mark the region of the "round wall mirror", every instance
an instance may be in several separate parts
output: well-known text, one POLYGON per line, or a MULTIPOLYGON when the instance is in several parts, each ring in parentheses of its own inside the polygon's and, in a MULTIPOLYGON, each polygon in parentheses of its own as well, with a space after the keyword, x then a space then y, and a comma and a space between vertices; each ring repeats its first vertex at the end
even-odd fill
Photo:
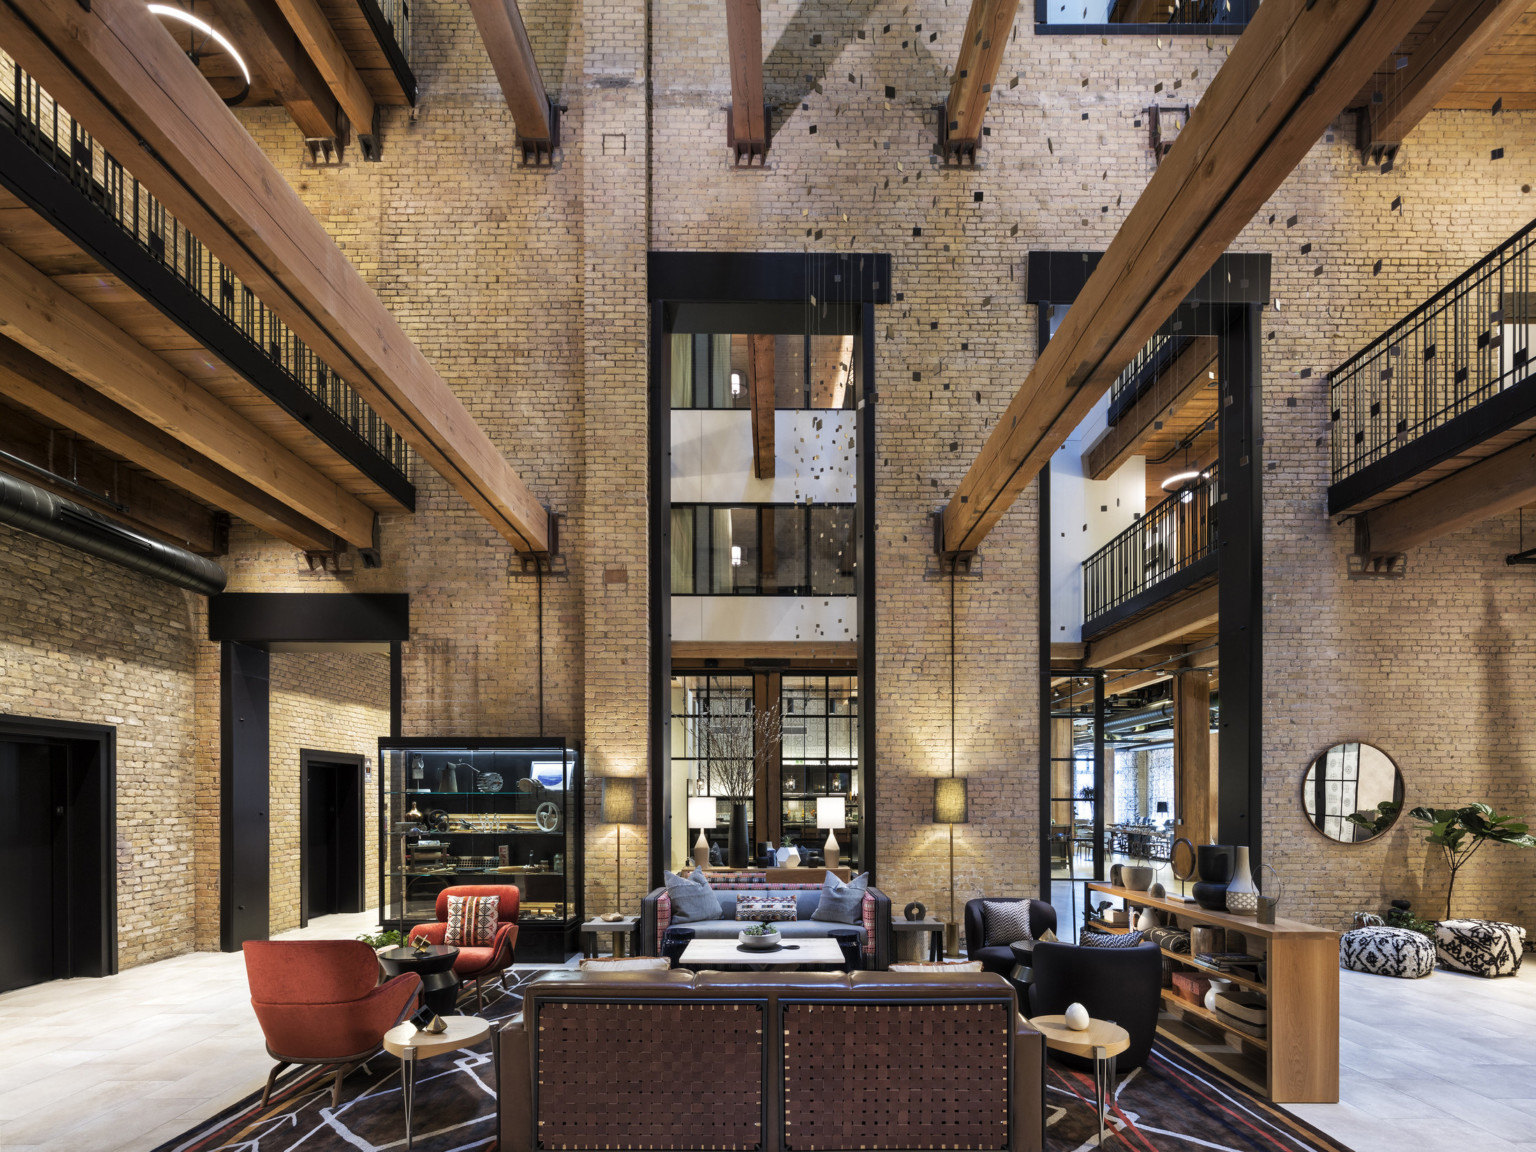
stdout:
POLYGON ((1404 794, 1403 778, 1395 763, 1380 749, 1365 743, 1341 743, 1328 748, 1308 766, 1303 785, 1303 805, 1308 819, 1317 830, 1332 840, 1344 843, 1359 843, 1371 840, 1389 830, 1400 816, 1404 794))

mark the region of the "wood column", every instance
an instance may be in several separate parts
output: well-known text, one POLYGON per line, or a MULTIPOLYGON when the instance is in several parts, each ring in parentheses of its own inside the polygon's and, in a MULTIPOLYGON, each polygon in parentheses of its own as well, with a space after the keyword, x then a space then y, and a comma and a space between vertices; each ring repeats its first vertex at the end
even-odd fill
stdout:
POLYGON ((1210 675, 1207 669, 1182 671, 1174 680, 1174 763, 1176 807, 1175 834, 1198 844, 1211 842, 1216 825, 1217 782, 1213 769, 1209 732, 1210 704, 1210 675))

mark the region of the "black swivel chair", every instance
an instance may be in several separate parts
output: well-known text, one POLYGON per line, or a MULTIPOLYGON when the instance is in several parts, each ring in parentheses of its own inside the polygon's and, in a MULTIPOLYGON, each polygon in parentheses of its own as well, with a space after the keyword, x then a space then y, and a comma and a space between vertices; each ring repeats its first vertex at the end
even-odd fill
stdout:
MULTIPOLYGON (((1130 948, 1085 947, 1061 942, 1042 942, 1035 944, 1032 956, 1033 978, 1029 995, 1029 1017, 1059 1015, 1073 1002, 1081 1003, 1093 1018, 1115 1022, 1129 1032, 1130 1047, 1117 1058, 1117 1069, 1122 1073, 1142 1065, 1150 1052, 1159 1016, 1162 984, 1162 959, 1160 949, 1149 941, 1130 948)), ((1072 1066, 1091 1070, 1092 1061, 1057 1052, 1053 1056, 1072 1066)))
MULTIPOLYGON (((964 910, 964 931, 967 956, 972 961, 981 961, 985 971, 992 972, 1008 977, 1013 973, 1017 960, 1007 942, 989 947, 985 946, 985 929, 983 905, 986 901, 1018 903, 1022 898, 988 897, 967 901, 964 910)), ((1055 909, 1047 902, 1031 899, 1029 916, 1030 936, 1036 940, 1048 930, 1054 933, 1058 924, 1055 909)))

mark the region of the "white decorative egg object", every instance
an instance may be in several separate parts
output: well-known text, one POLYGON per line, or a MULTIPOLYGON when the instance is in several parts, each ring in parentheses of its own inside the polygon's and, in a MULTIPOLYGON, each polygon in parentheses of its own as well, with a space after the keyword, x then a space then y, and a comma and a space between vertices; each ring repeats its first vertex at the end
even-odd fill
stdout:
POLYGON ((1090 1022, 1090 1017, 1086 1008, 1080 1003, 1074 1002, 1067 1007, 1064 1016, 1064 1022, 1069 1029, 1081 1031, 1088 1029, 1090 1022))
POLYGON ((1160 926, 1155 913, 1151 907, 1143 908, 1135 928, 1144 933, 1160 926))

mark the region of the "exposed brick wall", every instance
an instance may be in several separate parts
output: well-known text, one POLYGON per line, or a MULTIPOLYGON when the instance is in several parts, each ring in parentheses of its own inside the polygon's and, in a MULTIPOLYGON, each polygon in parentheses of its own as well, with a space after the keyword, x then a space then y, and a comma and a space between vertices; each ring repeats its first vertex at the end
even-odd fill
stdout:
POLYGON ((194 832, 193 743, 193 637, 201 626, 201 598, 8 527, 0 527, 0 712, 21 718, 48 719, 112 726, 116 733, 118 961, 122 969, 192 950, 194 945, 193 886, 194 832))

